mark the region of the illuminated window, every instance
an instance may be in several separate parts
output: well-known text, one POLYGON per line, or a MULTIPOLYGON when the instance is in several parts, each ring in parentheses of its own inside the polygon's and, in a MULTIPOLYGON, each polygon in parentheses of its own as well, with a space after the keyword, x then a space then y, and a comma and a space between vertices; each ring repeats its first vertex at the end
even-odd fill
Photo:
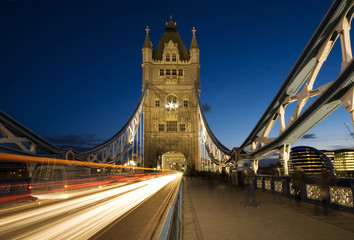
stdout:
POLYGON ((167 121, 167 132, 177 132, 177 121, 167 121))
POLYGON ((188 107, 189 105, 189 104, 188 100, 184 100, 184 107, 188 107))
POLYGON ((172 95, 170 95, 166 98, 166 102, 165 106, 166 110, 171 110, 169 111, 176 110, 178 107, 177 100, 176 96, 172 95))
POLYGON ((166 75, 171 75, 170 70, 171 69, 166 69, 166 75))
POLYGON ((177 70, 176 69, 172 69, 172 75, 177 75, 177 70))
POLYGON ((158 124, 158 130, 159 132, 163 132, 164 130, 164 124, 158 124))
POLYGON ((169 62, 170 60, 170 54, 166 54, 166 61, 169 62))
POLYGON ((178 71, 178 75, 181 76, 183 76, 183 69, 179 69, 178 71))
POLYGON ((176 62, 176 54, 172 54, 172 62, 176 62))
POLYGON ((166 100, 167 100, 168 103, 171 103, 176 104, 177 102, 177 98, 175 96, 171 95, 169 95, 166 100))
POLYGON ((164 76, 164 69, 160 69, 160 76, 164 76))
POLYGON ((159 100, 155 100, 155 107, 160 107, 160 101, 159 100))
POLYGON ((180 132, 185 132, 186 130, 185 124, 180 124, 180 132))

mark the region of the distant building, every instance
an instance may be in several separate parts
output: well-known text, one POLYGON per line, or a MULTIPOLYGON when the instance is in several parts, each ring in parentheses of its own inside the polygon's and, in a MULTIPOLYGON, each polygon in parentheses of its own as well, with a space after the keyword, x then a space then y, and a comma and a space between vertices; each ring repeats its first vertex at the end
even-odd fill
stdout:
POLYGON ((346 178, 354 178, 354 149, 340 149, 338 150, 331 151, 323 150, 322 152, 327 155, 327 156, 332 162, 335 169, 335 172, 338 177, 346 178))
POLYGON ((346 178, 354 178, 354 149, 340 149, 331 151, 325 150, 318 150, 314 148, 307 146, 299 146, 291 149, 289 164, 289 174, 292 174, 297 166, 302 168, 306 174, 313 175, 320 174, 322 171, 334 169, 334 171, 337 177, 346 178))
POLYGON ((31 175, 30 174, 28 170, 28 167, 26 162, 10 162, 0 161, 0 180, 7 179, 23 178, 27 178, 31 175))
POLYGON ((291 149, 290 155, 289 166, 289 174, 292 174, 295 170, 296 167, 301 167, 306 174, 313 175, 322 174, 320 173, 324 171, 333 169, 333 165, 331 159, 322 152, 312 147, 304 146, 298 146, 300 147, 295 147, 291 149))

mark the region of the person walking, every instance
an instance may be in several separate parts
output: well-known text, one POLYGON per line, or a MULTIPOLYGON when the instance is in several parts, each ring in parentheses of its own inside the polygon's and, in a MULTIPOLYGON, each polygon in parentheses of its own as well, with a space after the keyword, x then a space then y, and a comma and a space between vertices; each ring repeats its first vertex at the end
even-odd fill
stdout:
POLYGON ((249 163, 247 161, 244 165, 243 174, 244 180, 245 198, 245 205, 247 208, 252 207, 258 208, 258 206, 255 198, 255 194, 254 181, 255 173, 251 168, 249 163), (249 200, 250 196, 251 196, 252 200, 252 204, 249 200))
POLYGON ((323 209, 323 213, 324 215, 328 215, 329 194, 329 174, 327 171, 323 171, 318 179, 318 182, 317 182, 320 188, 320 198, 322 205, 323 209))
POLYGON ((274 183, 275 185, 275 180, 279 183, 281 184, 281 191, 279 192, 276 191, 276 189, 274 189, 274 194, 273 192, 274 200, 275 204, 277 205, 281 205, 282 203, 282 196, 284 192, 284 188, 285 184, 283 183, 283 179, 281 175, 281 172, 279 167, 277 167, 275 172, 275 176, 278 176, 274 178, 274 183))
POLYGON ((302 187, 304 175, 305 175, 301 167, 296 167, 296 171, 294 172, 291 180, 292 186, 295 192, 295 198, 297 202, 301 202, 300 201, 302 197, 302 187))

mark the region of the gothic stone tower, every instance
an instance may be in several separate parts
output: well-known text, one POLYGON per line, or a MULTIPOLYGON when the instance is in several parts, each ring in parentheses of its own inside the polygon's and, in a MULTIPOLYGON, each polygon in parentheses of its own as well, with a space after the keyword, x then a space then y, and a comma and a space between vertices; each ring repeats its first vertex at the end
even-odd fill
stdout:
MULTIPOLYGON (((199 49, 195 35, 195 29, 193 28, 193 35, 189 51, 186 48, 177 30, 176 23, 171 20, 166 25, 165 30, 156 48, 152 50, 152 44, 149 37, 149 29, 147 26, 145 41, 142 49, 143 61, 142 65, 143 79, 143 87, 148 80, 148 87, 146 99, 144 105, 144 124, 143 128, 144 146, 144 165, 147 167, 155 167, 160 166, 163 154, 178 154, 184 156, 185 167, 190 168, 200 169, 199 163, 200 157, 200 141, 198 112, 194 83, 196 80, 198 87, 198 95, 200 92, 200 76, 199 49)), ((169 169, 170 165, 166 165, 163 167, 169 169)))

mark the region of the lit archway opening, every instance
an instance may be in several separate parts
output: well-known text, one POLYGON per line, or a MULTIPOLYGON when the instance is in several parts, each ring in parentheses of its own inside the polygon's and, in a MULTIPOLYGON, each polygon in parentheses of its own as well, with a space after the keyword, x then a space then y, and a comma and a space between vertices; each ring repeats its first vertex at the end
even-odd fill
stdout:
POLYGON ((170 151, 165 153, 162 156, 162 169, 171 170, 184 171, 182 172, 186 171, 187 165, 186 159, 185 155, 180 152, 170 151))

